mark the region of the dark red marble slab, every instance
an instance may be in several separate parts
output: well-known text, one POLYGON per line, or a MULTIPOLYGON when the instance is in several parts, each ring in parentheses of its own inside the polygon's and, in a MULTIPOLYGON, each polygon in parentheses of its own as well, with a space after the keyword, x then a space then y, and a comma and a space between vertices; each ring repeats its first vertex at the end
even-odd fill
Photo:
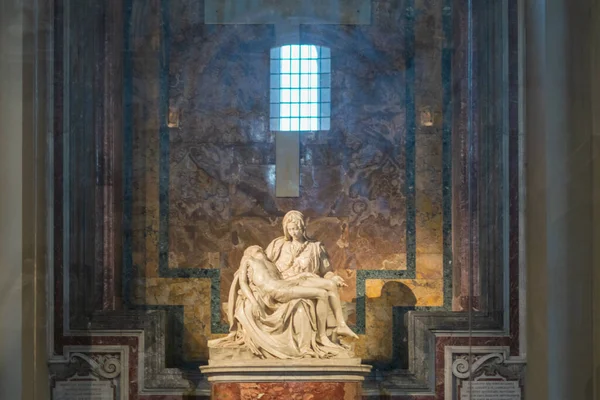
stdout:
POLYGON ((338 400, 361 400, 361 382, 258 382, 254 383, 248 382, 236 382, 234 383, 216 383, 212 385, 211 400, 252 400, 256 399, 267 400, 338 400))

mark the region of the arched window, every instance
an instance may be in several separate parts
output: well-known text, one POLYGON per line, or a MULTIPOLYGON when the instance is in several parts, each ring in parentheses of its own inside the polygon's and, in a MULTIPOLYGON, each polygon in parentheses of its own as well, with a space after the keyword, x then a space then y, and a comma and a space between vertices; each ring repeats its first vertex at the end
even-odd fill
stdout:
POLYGON ((330 51, 327 47, 311 45, 286 45, 271 49, 270 104, 270 128, 274 131, 317 131, 330 129, 330 100, 331 66, 330 51))

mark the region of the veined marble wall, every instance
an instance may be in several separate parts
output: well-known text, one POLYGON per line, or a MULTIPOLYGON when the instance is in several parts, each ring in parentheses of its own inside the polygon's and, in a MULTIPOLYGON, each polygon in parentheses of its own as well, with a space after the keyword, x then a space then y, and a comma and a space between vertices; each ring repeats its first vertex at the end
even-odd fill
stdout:
POLYGON ((223 334, 228 329, 221 307, 244 249, 253 244, 264 246, 281 234, 281 216, 290 209, 302 210, 309 219, 308 233, 325 244, 336 272, 349 282, 341 294, 352 310, 349 320, 361 334, 356 355, 382 366, 406 366, 406 350, 403 346, 403 309, 444 309, 450 306, 450 117, 442 117, 449 100, 449 57, 444 57, 448 40, 450 11, 444 0, 374 0, 371 25, 301 25, 301 42, 329 46, 332 54, 332 111, 331 131, 301 134, 301 185, 299 198, 275 198, 275 160, 274 133, 269 131, 269 49, 276 44, 273 25, 204 25, 203 3, 195 0, 131 0, 125 59, 125 93, 133 106, 125 116, 125 214, 124 273, 125 303, 134 308, 167 308, 171 314, 170 344, 173 363, 206 361, 208 352, 205 341, 223 334), (178 126, 169 127, 169 109, 179 114, 178 126))
POLYGON ((450 365, 479 374, 493 364, 507 380, 522 380, 524 266, 521 253, 522 177, 521 132, 519 128, 519 13, 517 0, 467 3, 459 0, 373 1, 371 26, 303 25, 302 40, 330 46, 334 55, 333 128, 328 133, 302 135, 302 196, 298 199, 277 199, 273 194, 273 136, 266 128, 268 50, 274 43, 275 28, 267 25, 203 25, 202 2, 187 0, 124 0, 120 2, 94 2, 94 7, 83 7, 75 0, 52 0, 48 6, 53 27, 54 54, 47 70, 53 72, 52 153, 51 217, 53 249, 46 279, 54 292, 47 310, 48 342, 53 346, 49 364, 51 389, 81 373, 119 388, 118 398, 202 398, 210 393, 209 384, 197 367, 207 359, 206 340, 228 331, 220 306, 244 246, 265 243, 280 235, 280 217, 291 208, 301 209, 309 216, 309 233, 326 243, 337 271, 351 284, 342 294, 352 312, 350 322, 359 333, 358 354, 375 367, 363 385, 364 393, 402 398, 452 398, 464 379, 473 379, 450 365), (169 127, 169 108, 180 114, 179 126, 169 127), (479 354, 472 369, 464 364, 472 352, 479 354))

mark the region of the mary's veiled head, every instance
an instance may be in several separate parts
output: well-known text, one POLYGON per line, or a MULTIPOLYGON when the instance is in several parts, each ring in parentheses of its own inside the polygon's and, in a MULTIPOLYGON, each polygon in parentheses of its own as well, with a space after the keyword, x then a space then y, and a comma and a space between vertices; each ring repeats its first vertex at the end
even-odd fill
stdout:
POLYGON ((301 232, 303 238, 308 239, 305 228, 305 217, 300 211, 292 210, 285 214, 282 224, 283 231, 285 236, 286 240, 290 241, 292 240, 292 236, 289 231, 288 226, 297 226, 301 232))

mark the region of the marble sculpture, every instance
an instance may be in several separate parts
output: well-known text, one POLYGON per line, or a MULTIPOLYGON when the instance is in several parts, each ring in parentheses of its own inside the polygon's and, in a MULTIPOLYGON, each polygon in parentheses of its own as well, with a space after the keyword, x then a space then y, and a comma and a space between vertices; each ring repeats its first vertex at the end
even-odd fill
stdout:
POLYGON ((230 289, 227 310, 230 332, 226 337, 209 341, 208 348, 224 350, 228 349, 247 350, 256 358, 294 359, 303 358, 348 358, 353 356, 349 344, 341 342, 340 338, 358 338, 346 324, 337 287, 346 285, 344 280, 333 272, 324 246, 306 235, 304 216, 298 211, 289 211, 283 219, 284 236, 274 239, 265 250, 258 246, 251 246, 246 249, 230 289))

